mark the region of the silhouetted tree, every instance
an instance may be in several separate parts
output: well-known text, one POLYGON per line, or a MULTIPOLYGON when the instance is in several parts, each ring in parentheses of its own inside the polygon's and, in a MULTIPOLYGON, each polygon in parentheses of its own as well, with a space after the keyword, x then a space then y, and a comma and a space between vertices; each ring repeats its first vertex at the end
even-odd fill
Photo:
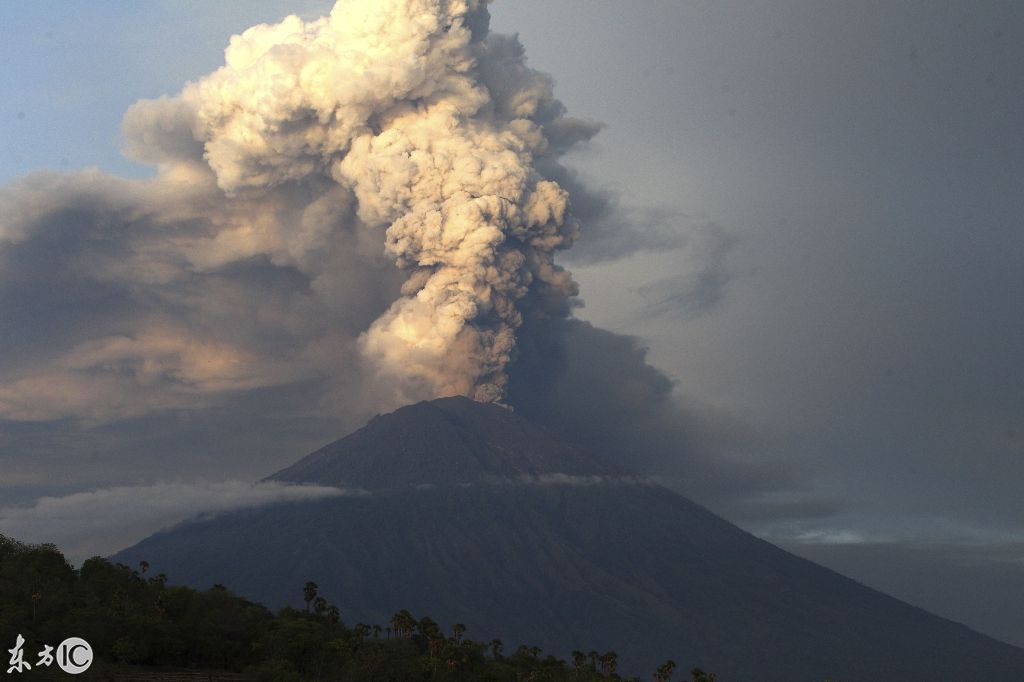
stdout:
POLYGON ((613 651, 608 651, 600 657, 601 668, 603 675, 613 675, 616 673, 617 663, 617 654, 613 651))
POLYGON ((403 609, 392 617, 391 622, 391 626, 397 637, 408 637, 413 631, 417 624, 415 619, 409 611, 403 609))
POLYGON ((306 612, 310 612, 310 606, 312 602, 316 597, 318 592, 318 587, 316 583, 312 581, 307 581, 303 590, 303 597, 306 604, 306 612))
POLYGON ((655 682, 669 682, 670 679, 675 669, 676 664, 673 660, 669 659, 655 671, 655 682))
MULTIPOLYGON (((25 546, 0 536, 0 641, 14 641, 18 633, 24 636, 27 648, 36 646, 73 624, 75 633, 89 641, 100 663, 119 663, 133 668, 125 672, 134 679, 150 679, 154 667, 232 671, 245 680, 459 680, 562 682, 598 682, 617 679, 615 652, 585 654, 574 650, 571 665, 550 655, 541 658, 541 649, 523 644, 510 656, 502 655, 502 640, 494 639, 488 644, 471 640, 463 624, 454 624, 449 638, 429 616, 417 620, 405 609, 392 616, 388 641, 378 639, 383 627, 360 623, 348 630, 340 621, 340 610, 317 596, 315 583, 310 583, 306 611, 288 606, 275 615, 260 605, 241 599, 221 584, 204 591, 165 585, 166 575, 145 579, 139 571, 98 558, 87 559, 76 572, 55 548, 25 546), (309 609, 315 604, 319 618, 309 617, 309 609)), ((666 682, 675 665, 671 661, 659 669, 657 679, 666 682)), ((694 669, 696 682, 713 682, 715 676, 694 669)))

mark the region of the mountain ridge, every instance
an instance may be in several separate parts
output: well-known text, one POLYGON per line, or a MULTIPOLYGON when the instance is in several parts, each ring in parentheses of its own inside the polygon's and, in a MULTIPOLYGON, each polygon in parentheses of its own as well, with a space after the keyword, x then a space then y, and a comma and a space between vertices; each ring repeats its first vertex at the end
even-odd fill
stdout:
POLYGON ((565 442, 547 430, 520 417, 508 408, 493 404, 475 402, 460 395, 408 405, 386 415, 376 415, 362 428, 321 448, 291 465, 269 476, 264 480, 363 488, 367 490, 420 485, 454 485, 478 482, 488 477, 512 479, 548 475, 615 477, 637 476, 625 469, 605 462, 585 450, 565 442))
POLYGON ((1024 679, 1024 652, 883 594, 760 540, 684 497, 593 456, 503 408, 462 399, 443 399, 401 408, 277 472, 269 480, 357 487, 368 494, 252 509, 190 522, 148 538, 114 557, 127 563, 141 559, 187 585, 204 586, 218 581, 273 607, 297 603, 301 585, 312 578, 341 609, 345 619, 380 623, 402 608, 430 614, 444 623, 464 622, 473 632, 537 644, 563 657, 579 645, 618 650, 623 671, 646 672, 669 657, 719 672, 719 680, 852 680, 1024 679))

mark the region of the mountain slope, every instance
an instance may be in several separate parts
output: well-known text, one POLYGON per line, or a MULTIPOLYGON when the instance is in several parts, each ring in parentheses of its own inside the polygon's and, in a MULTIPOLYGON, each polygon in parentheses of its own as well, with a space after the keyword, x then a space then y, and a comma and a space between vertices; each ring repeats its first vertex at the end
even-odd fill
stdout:
POLYGON ((463 622, 475 638, 504 637, 507 646, 530 642, 563 656, 578 647, 618 650, 624 671, 646 673, 665 658, 718 671, 720 680, 867 680, 1024 679, 1024 652, 886 596, 761 541, 684 498, 594 458, 502 408, 452 397, 411 406, 375 419, 359 431, 324 448, 271 477, 276 480, 335 485, 362 491, 358 495, 244 511, 191 522, 151 537, 114 557, 127 563, 145 559, 175 580, 203 587, 217 581, 272 606, 299 604, 303 582, 314 579, 328 599, 338 604, 347 622, 384 622, 401 607, 446 623, 463 622))
POLYGON ((405 407, 389 415, 375 417, 362 429, 311 454, 272 476, 271 480, 362 488, 372 490, 431 485, 447 486, 553 474, 580 475, 621 475, 626 472, 602 462, 500 406, 475 402, 462 397, 444 398, 405 407))

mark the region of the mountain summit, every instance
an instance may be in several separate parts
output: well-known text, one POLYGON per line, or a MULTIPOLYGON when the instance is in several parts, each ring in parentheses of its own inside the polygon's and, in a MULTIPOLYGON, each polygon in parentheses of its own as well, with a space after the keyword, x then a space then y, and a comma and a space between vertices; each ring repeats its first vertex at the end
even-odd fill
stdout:
POLYGON ((272 476, 268 480, 359 488, 369 490, 392 489, 409 486, 458 485, 484 482, 546 480, 553 476, 588 476, 605 477, 626 475, 623 470, 601 462, 588 453, 561 440, 506 408, 490 403, 481 403, 459 396, 426 401, 404 407, 388 415, 374 417, 367 425, 346 437, 322 448, 272 476))
POLYGON ((276 480, 339 486, 353 493, 336 498, 280 504, 191 521, 155 535, 113 557, 131 565, 143 559, 176 581, 204 588, 217 582, 274 607, 300 604, 302 585, 313 579, 347 622, 383 623, 402 608, 449 625, 463 622, 475 639, 504 638, 506 651, 523 642, 564 657, 573 649, 617 650, 623 672, 646 675, 666 658, 716 671, 723 682, 899 679, 905 681, 1024 679, 1024 652, 882 594, 756 538, 680 495, 605 463, 504 408, 455 397, 415 404, 376 418, 357 432, 325 447, 269 478, 276 480))

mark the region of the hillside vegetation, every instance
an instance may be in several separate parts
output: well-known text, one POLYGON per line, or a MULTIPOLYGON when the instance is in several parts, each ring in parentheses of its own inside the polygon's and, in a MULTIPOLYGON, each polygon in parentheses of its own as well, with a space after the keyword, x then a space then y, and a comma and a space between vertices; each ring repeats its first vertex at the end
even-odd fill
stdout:
MULTIPOLYGON (((345 624, 342 614, 312 582, 295 586, 296 601, 304 608, 287 607, 275 613, 218 585, 204 591, 168 585, 166 575, 153 573, 145 561, 135 568, 94 557, 75 570, 53 545, 30 546, 0 535, 0 642, 5 650, 23 635, 26 662, 33 663, 44 644, 55 645, 70 635, 87 639, 100 662, 164 669, 169 667, 237 672, 255 680, 425 680, 562 681, 620 680, 615 652, 573 652, 569 661, 543 654, 537 647, 521 646, 507 652, 501 641, 475 642, 459 623, 445 629, 429 617, 416 617, 402 610, 384 624, 345 624)), ((651 675, 658 682, 672 680, 676 665, 669 660, 651 675)), ((694 681, 711 682, 715 677, 694 668, 690 675, 694 681)))

